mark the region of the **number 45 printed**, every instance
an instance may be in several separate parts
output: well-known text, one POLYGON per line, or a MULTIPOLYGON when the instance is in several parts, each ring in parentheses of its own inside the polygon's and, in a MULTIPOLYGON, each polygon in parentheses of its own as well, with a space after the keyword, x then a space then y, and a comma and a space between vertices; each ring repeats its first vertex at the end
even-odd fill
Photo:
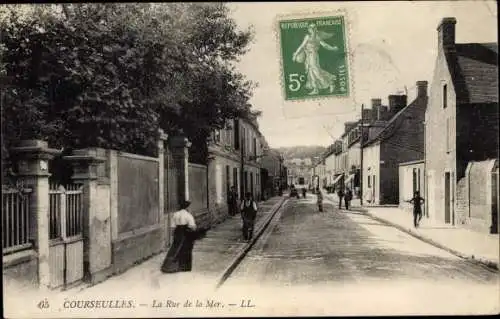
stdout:
POLYGON ((349 95, 348 67, 347 63, 344 16, 328 16, 324 17, 284 20, 279 21, 279 28, 284 89, 286 100, 296 100, 327 96, 337 97, 349 95))

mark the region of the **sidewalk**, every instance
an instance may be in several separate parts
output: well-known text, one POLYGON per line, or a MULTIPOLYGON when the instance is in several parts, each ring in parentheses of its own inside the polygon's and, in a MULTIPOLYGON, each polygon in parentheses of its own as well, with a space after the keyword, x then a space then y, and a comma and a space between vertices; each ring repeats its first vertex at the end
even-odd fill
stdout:
MULTIPOLYGON (((405 210, 395 205, 387 206, 360 206, 359 200, 352 202, 352 209, 356 211, 362 211, 373 218, 397 228, 435 246, 448 251, 463 258, 475 261, 493 268, 498 269, 500 257, 500 243, 498 234, 487 234, 478 232, 455 226, 439 223, 424 216, 418 229, 413 226, 413 216, 411 210, 405 210)), ((326 198, 338 204, 338 199, 336 195, 331 194, 327 194, 326 198)))
MULTIPOLYGON (((129 269, 123 273, 109 278, 103 282, 90 286, 75 288, 64 292, 69 295, 82 293, 86 295, 99 294, 106 292, 120 292, 128 289, 127 285, 134 282, 134 291, 141 291, 148 293, 156 290, 160 291, 174 289, 180 292, 184 289, 193 289, 188 283, 195 283, 201 290, 201 287, 214 288, 218 280, 226 268, 241 251, 249 244, 242 240, 241 228, 242 224, 240 215, 236 215, 212 227, 207 233, 206 237, 196 241, 193 250, 193 267, 191 272, 184 273, 164 274, 159 270, 166 255, 166 251, 147 260, 129 269)), ((269 216, 282 205, 285 199, 284 197, 274 197, 262 202, 258 203, 258 210, 254 234, 263 226, 269 216)))
MULTIPOLYGON (((206 237, 196 242, 193 251, 193 271, 203 272, 206 274, 220 275, 236 255, 248 244, 242 237, 242 223, 241 216, 238 214, 211 228, 208 232, 206 237)), ((269 216, 279 207, 286 197, 273 197, 265 201, 258 203, 258 210, 254 230, 254 237, 264 224, 269 216)))

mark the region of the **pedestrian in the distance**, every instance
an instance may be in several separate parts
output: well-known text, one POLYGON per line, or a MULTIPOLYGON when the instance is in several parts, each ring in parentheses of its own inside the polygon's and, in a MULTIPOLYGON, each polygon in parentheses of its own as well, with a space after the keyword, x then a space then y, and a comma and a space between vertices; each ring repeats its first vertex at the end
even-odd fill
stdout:
POLYGON ((253 233, 254 227, 257 211, 257 206, 250 192, 246 192, 244 201, 242 201, 240 209, 243 223, 243 229, 242 227, 243 237, 244 240, 249 241, 253 238, 253 233))
POLYGON ((348 189, 347 187, 344 197, 346 210, 349 210, 350 202, 352 200, 353 194, 349 187, 348 189))
POLYGON ((422 210, 421 206, 424 202, 426 200, 420 196, 420 192, 415 190, 413 198, 410 200, 406 202, 408 202, 413 204, 413 217, 414 227, 417 228, 422 218, 422 210))
POLYGON ((319 212, 323 212, 323 195, 319 188, 320 187, 316 188, 317 198, 317 203, 319 211, 319 212))
POLYGON ((185 271, 191 271, 192 267, 192 253, 194 241, 201 238, 205 234, 206 230, 198 230, 193 216, 187 209, 190 205, 190 201, 183 201, 181 204, 181 209, 173 214, 172 219, 172 228, 174 229, 173 242, 165 258, 161 267, 161 271, 164 273, 171 273, 185 271))
POLYGON ((343 197, 344 197, 344 193, 342 188, 340 187, 338 191, 337 192, 338 197, 339 201, 339 209, 341 209, 343 197))
POLYGON ((228 212, 230 216, 235 216, 238 210, 238 196, 236 190, 236 189, 233 185, 230 189, 227 200, 228 202, 228 212))
POLYGON ((303 186, 302 191, 303 198, 306 198, 306 193, 307 191, 305 187, 304 188, 303 186))

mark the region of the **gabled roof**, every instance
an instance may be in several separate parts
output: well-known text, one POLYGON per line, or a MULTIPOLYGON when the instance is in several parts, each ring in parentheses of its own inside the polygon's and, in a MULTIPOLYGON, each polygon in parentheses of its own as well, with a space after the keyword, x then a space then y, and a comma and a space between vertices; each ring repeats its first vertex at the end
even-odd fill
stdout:
POLYGON ((390 129, 393 128, 397 120, 406 112, 417 102, 419 98, 417 97, 414 101, 402 109, 397 113, 388 121, 380 121, 380 124, 386 123, 385 127, 377 134, 372 138, 363 144, 363 147, 369 146, 377 141, 384 139, 387 135, 390 129))
POLYGON ((498 102, 498 43, 467 43, 465 44, 455 44, 455 50, 446 54, 447 63, 452 77, 458 102, 467 104, 484 103, 491 103, 498 102))

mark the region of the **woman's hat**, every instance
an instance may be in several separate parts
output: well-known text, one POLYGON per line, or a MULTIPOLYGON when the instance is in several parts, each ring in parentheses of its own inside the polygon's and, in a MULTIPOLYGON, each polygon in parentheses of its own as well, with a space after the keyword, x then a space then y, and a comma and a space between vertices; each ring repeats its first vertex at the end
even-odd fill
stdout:
POLYGON ((188 208, 190 206, 191 202, 187 200, 183 200, 185 201, 182 201, 180 206, 182 210, 183 209, 188 208))

